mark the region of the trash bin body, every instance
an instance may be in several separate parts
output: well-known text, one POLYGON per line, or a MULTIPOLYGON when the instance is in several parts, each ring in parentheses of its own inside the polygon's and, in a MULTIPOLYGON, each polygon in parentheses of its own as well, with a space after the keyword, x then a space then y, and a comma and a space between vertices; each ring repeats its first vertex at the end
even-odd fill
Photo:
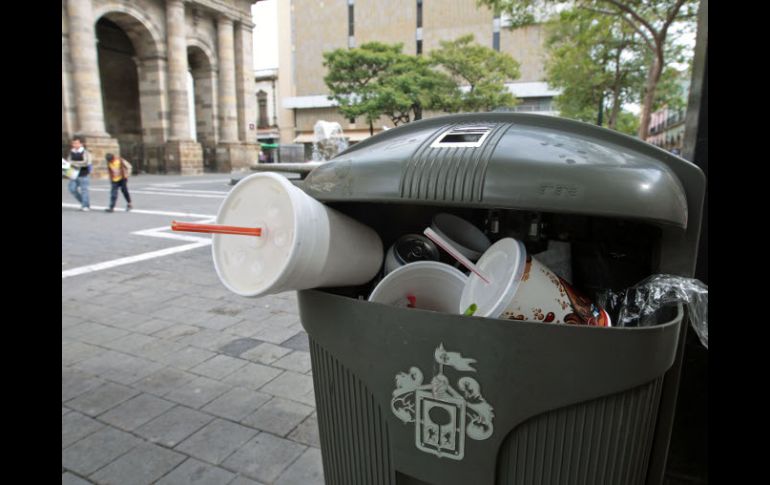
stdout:
MULTIPOLYGON (((371 288, 311 290, 298 292, 301 323, 309 335, 326 483, 468 484, 574 484, 661 484, 672 423, 687 321, 681 307, 660 312, 658 326, 643 328, 601 328, 460 316, 392 307, 356 299, 371 288)), ((454 209, 478 217, 485 213, 538 214, 589 252, 572 250, 579 259, 589 253, 603 262, 634 260, 634 243, 647 253, 640 268, 618 263, 620 270, 603 281, 636 283, 641 272, 693 275, 705 181, 698 167, 638 140, 586 124, 542 116, 507 113, 482 113, 429 119, 394 129, 360 143, 310 173, 302 186, 308 195, 359 217, 379 231, 386 245, 411 225, 418 228, 427 214, 454 209), (630 231, 627 259, 609 239, 630 231)))

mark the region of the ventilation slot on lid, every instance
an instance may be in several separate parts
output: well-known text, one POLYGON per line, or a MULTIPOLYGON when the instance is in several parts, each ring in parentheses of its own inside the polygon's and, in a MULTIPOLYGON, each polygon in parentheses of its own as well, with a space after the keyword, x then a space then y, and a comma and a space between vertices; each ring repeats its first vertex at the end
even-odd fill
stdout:
POLYGON ((435 142, 434 141, 430 148, 449 148, 460 147, 471 148, 481 146, 493 127, 487 126, 462 126, 452 128, 437 138, 435 142))

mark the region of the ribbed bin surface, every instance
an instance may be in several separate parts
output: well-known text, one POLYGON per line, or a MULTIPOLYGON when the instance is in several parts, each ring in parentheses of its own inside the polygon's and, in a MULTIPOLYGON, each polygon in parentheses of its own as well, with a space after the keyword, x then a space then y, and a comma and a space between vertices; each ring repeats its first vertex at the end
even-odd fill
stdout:
POLYGON ((380 408, 362 381, 345 368, 329 353, 311 339, 310 344, 314 384, 316 392, 318 419, 325 478, 327 483, 342 484, 394 484, 394 477, 389 450, 388 430, 380 408))
POLYGON ((581 485, 623 484, 631 485, 644 483, 652 441, 662 379, 657 380, 627 392, 557 410, 535 417, 513 430, 501 448, 498 465, 498 484, 503 485, 581 485))

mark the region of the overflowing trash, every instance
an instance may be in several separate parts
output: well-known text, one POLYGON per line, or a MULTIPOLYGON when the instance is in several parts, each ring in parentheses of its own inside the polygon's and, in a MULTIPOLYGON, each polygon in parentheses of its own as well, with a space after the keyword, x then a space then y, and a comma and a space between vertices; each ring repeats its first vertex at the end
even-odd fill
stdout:
POLYGON ((495 220, 495 243, 490 240, 491 230, 486 232, 464 218, 445 212, 434 213, 422 234, 408 233, 401 235, 384 252, 380 235, 372 228, 314 199, 280 175, 267 172, 251 175, 239 183, 228 195, 220 209, 216 224, 172 223, 172 230, 213 233, 213 261, 219 278, 228 289, 240 295, 253 297, 293 290, 335 287, 370 288, 362 297, 376 303, 459 315, 525 321, 605 327, 641 327, 659 324, 655 314, 662 306, 685 303, 690 311, 690 319, 704 346, 708 344, 707 308, 708 288, 699 281, 671 275, 654 275, 629 288, 619 291, 604 290, 597 294, 594 302, 571 285, 570 243, 547 240, 547 248, 532 255, 523 240, 499 233, 499 221, 495 220), (448 265, 442 251, 451 257, 448 265))
POLYGON ((611 314, 616 315, 615 325, 619 327, 644 327, 658 324, 656 313, 663 307, 679 304, 683 304, 687 306, 690 322, 704 347, 708 349, 708 286, 696 279, 664 274, 657 274, 649 277, 629 288, 617 292, 609 290, 601 293, 597 298, 601 305, 608 310, 611 314))

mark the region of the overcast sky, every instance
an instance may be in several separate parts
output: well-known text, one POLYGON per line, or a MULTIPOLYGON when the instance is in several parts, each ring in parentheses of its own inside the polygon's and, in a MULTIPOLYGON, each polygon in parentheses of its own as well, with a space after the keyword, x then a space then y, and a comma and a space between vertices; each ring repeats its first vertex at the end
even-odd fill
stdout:
POLYGON ((277 0, 267 0, 258 2, 251 6, 253 21, 256 25, 253 31, 254 48, 253 53, 255 70, 274 68, 278 68, 278 46, 277 23, 277 0))

